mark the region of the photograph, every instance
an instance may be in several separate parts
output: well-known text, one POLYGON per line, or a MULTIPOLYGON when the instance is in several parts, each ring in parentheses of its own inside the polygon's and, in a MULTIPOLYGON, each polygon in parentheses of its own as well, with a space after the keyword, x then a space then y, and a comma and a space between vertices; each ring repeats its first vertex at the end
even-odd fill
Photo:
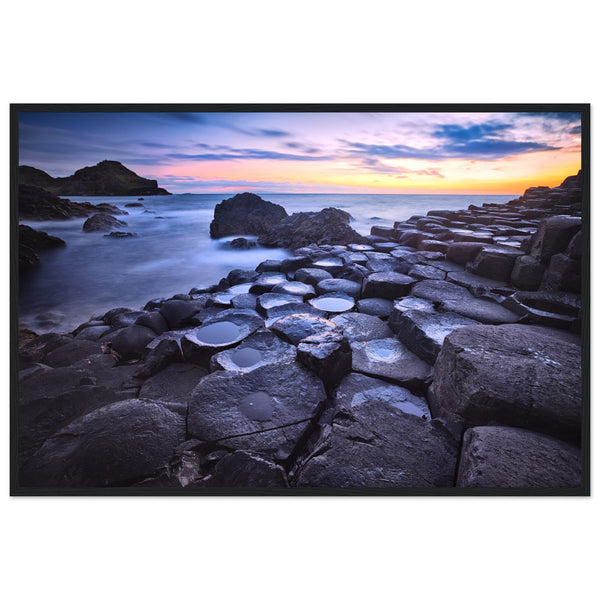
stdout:
POLYGON ((10 104, 11 372, 10 422, 11 450, 10 494, 20 496, 590 496, 590 104, 10 104))

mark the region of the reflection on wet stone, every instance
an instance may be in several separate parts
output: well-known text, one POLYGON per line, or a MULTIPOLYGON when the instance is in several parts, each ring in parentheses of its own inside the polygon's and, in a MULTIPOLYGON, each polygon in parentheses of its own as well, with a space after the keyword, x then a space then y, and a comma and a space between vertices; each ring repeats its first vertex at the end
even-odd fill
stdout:
POLYGON ((240 402, 240 411, 247 417, 253 420, 260 421, 264 421, 268 420, 272 417, 274 410, 273 398, 264 392, 260 391, 249 395, 240 402))

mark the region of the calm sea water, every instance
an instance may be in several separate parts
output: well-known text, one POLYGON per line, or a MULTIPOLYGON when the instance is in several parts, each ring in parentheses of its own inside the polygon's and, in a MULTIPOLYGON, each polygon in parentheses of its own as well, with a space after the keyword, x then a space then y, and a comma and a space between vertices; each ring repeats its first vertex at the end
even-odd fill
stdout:
MULTIPOLYGON (((233 194, 217 194, 188 194, 146 197, 143 208, 125 208, 125 204, 138 200, 131 197, 70 197, 73 201, 108 202, 128 211, 128 216, 117 217, 129 223, 123 230, 138 233, 137 237, 120 239, 107 238, 100 232, 84 233, 82 229, 84 219, 24 223, 66 240, 67 247, 42 253, 40 266, 21 279, 19 298, 19 319, 21 327, 28 327, 39 333, 50 331, 69 331, 90 318, 118 306, 139 308, 152 298, 166 297, 216 283, 233 268, 253 269, 263 260, 284 258, 289 252, 282 249, 231 250, 224 247, 223 242, 229 239, 210 240, 209 225, 213 217, 215 204, 233 194)), ((335 194, 260 194, 265 199, 284 206, 288 213, 317 210, 331 206, 345 210, 353 216, 352 226, 360 233, 368 234, 373 224, 385 225, 436 209, 458 209, 485 202, 505 202, 515 197, 502 195, 395 195, 335 194)))

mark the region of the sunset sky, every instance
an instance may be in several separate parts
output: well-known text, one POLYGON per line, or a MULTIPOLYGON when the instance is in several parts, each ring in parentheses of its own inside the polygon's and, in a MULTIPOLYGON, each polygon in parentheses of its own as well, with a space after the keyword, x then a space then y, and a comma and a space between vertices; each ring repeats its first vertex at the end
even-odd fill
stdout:
POLYGON ((78 169, 106 160, 118 160, 141 176, 159 180, 159 185, 174 193, 193 192, 201 193, 249 191, 264 192, 409 193, 481 193, 518 194, 531 185, 557 186, 566 176, 577 173, 581 164, 581 114, 573 113, 24 113, 19 118, 19 164, 39 168, 56 177, 70 175, 78 169))

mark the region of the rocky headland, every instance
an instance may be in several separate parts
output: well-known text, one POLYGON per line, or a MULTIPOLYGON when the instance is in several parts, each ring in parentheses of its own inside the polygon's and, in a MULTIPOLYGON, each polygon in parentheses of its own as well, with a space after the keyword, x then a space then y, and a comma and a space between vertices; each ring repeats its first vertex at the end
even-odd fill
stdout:
POLYGON ((297 489, 379 490, 383 488, 520 490, 575 489, 581 487, 582 387, 581 356, 582 305, 581 172, 556 188, 534 187, 507 204, 489 204, 456 211, 431 211, 359 236, 350 228, 347 213, 330 209, 294 219, 275 208, 266 209, 253 197, 258 217, 224 232, 218 215, 226 213, 231 221, 235 211, 216 210, 211 235, 258 235, 260 240, 295 249, 292 258, 264 261, 252 271, 235 270, 217 284, 172 297, 150 300, 143 309, 120 307, 95 316, 69 334, 20 332, 18 419, 19 485, 31 489, 133 488, 183 490, 258 490, 265 493, 297 489))
POLYGON ((94 166, 79 169, 72 175, 65 177, 53 177, 41 170, 30 166, 20 165, 18 173, 19 183, 38 187, 56 195, 79 196, 123 196, 156 195, 170 195, 169 191, 158 187, 157 181, 141 177, 117 161, 104 160, 94 166))

